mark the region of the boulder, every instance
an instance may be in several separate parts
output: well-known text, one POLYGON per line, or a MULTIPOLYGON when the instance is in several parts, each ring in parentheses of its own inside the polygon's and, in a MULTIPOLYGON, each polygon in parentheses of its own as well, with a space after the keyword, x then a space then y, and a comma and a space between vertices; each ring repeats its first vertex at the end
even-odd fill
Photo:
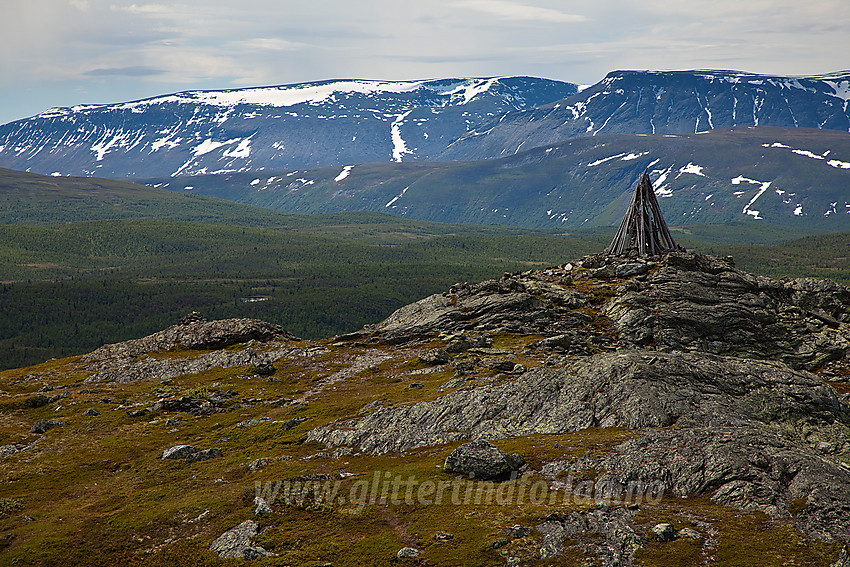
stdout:
POLYGON ((163 451, 161 458, 164 459, 184 459, 191 455, 195 454, 198 450, 194 447, 190 445, 177 445, 163 451))
POLYGON ((445 472, 467 475, 471 478, 476 478, 486 480, 501 480, 509 478, 512 473, 516 473, 525 463, 523 457, 517 454, 511 455, 499 449, 485 440, 476 440, 462 445, 453 451, 446 459, 444 467, 445 472))
POLYGON ((198 451, 189 454, 185 457, 186 461, 190 463, 209 460, 214 458, 218 458, 223 456, 221 449, 217 448, 212 448, 204 450, 198 451))
POLYGON ((260 497, 255 497, 254 501, 255 507, 255 515, 260 516, 270 514, 274 512, 266 500, 260 497))
POLYGON ((274 555, 254 543, 251 539, 258 534, 258 523, 253 520, 247 520, 225 532, 211 543, 209 548, 214 552, 218 553, 220 558, 255 559, 274 555))
POLYGON ((267 466, 273 462, 271 458, 258 458, 247 465, 247 467, 250 471, 255 472, 267 466))
POLYGON ((85 416, 91 416, 93 417, 100 416, 100 411, 95 408, 89 408, 83 412, 84 417, 85 416))
POLYGON ((420 555, 420 551, 414 548, 408 547, 404 547, 397 552, 397 558, 415 558, 420 555))
POLYGON ((44 434, 48 430, 54 427, 67 425, 67 423, 63 421, 50 419, 44 419, 36 422, 31 428, 31 433, 44 434))
POLYGON ((419 361, 425 364, 432 365, 448 364, 452 359, 452 358, 446 350, 437 348, 438 349, 432 349, 419 356, 419 361))
POLYGON ((654 526, 651 531, 659 541, 663 542, 667 542, 672 541, 675 537, 675 530, 672 524, 666 523, 659 523, 654 526))

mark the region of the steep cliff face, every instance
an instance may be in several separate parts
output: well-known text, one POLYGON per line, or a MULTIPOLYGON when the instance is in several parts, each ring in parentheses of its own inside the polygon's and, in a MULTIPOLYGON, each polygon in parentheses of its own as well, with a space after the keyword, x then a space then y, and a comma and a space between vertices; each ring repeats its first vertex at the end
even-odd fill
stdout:
POLYGON ((679 251, 651 259, 594 255, 544 270, 507 274, 499 280, 462 284, 402 308, 381 323, 319 343, 298 340, 278 327, 254 320, 206 321, 196 315, 152 336, 102 348, 89 355, 0 374, 5 409, 0 450, 6 553, 11 557, 47 557, 43 564, 59 564, 65 559, 44 550, 48 536, 105 564, 123 553, 152 564, 193 560, 212 565, 222 557, 259 558, 275 554, 284 562, 371 565, 411 559, 436 565, 550 564, 643 565, 722 564, 731 558, 750 558, 755 565, 846 565, 850 526, 850 289, 826 280, 775 280, 738 271, 731 260, 679 251), (56 533, 57 517, 67 518, 82 492, 90 504, 71 520, 75 529, 56 533), (58 495, 32 475, 53 466, 62 489, 58 495))

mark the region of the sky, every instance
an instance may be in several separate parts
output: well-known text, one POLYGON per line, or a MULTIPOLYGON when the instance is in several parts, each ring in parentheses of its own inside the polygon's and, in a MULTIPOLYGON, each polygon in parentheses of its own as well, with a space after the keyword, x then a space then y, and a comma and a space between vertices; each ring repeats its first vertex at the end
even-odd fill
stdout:
POLYGON ((610 71, 624 69, 728 69, 778 75, 812 75, 850 69, 850 0, 416 0, 0 0, 0 124, 31 116, 52 107, 128 101, 185 90, 234 88, 344 78, 393 80, 528 75, 584 84, 599 82, 610 71))

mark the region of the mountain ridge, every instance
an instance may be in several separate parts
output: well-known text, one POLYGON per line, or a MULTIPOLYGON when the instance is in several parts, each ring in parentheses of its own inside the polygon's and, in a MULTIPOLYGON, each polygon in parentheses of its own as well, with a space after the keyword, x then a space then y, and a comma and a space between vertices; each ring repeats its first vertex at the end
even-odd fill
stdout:
POLYGON ((602 80, 566 100, 525 111, 512 112, 451 144, 440 159, 486 159, 517 151, 521 147, 543 146, 578 137, 594 136, 604 130, 608 133, 676 134, 696 133, 710 129, 762 125, 850 130, 850 71, 811 76, 789 77, 720 70, 696 70, 692 71, 613 71, 602 80))
POLYGON ((4 414, 0 463, 12 471, 0 486, 5 556, 22 561, 36 556, 41 565, 112 565, 119 558, 129 565, 220 565, 222 559, 272 556, 291 564, 388 565, 413 555, 434 565, 547 565, 553 561, 655 567, 701 563, 724 566, 734 559, 770 567, 793 563, 819 567, 842 567, 850 544, 850 289, 828 280, 767 278, 738 271, 731 259, 675 251, 660 257, 613 257, 598 253, 544 269, 505 274, 499 279, 460 284, 397 310, 381 323, 323 341, 299 341, 279 327, 248 318, 207 321, 195 312, 152 336, 103 347, 87 355, 0 373, 4 414), (468 455, 471 476, 452 470, 458 455, 468 455), (47 466, 65 481, 45 483, 40 471, 47 466), (507 463, 509 472, 493 480, 484 473, 507 463))
POLYGON ((572 83, 518 76, 506 77, 404 81, 333 80, 290 85, 211 91, 191 91, 108 105, 82 105, 66 109, 54 109, 30 118, 0 126, 0 165, 45 173, 123 177, 257 170, 275 166, 302 167, 339 163, 420 159, 435 155, 448 143, 488 117, 509 109, 558 100, 578 90, 572 83))
POLYGON ((196 192, 289 212, 308 213, 360 210, 381 211, 417 219, 450 222, 494 223, 533 228, 608 226, 619 224, 639 175, 647 168, 666 218, 674 224, 762 221, 798 226, 822 227, 837 231, 850 229, 850 203, 845 190, 850 178, 850 134, 843 131, 763 127, 720 129, 700 134, 662 135, 600 134, 527 150, 510 156, 472 162, 413 162, 397 164, 372 164, 304 170, 138 180, 144 183, 182 192, 196 192))

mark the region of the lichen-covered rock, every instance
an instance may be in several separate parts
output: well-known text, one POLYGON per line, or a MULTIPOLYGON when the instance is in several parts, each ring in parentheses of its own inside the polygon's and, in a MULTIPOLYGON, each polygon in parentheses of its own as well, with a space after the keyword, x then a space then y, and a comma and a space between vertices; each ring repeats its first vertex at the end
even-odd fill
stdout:
POLYGON ((209 460, 214 458, 218 458, 223 456, 221 449, 217 448, 209 448, 211 449, 202 450, 189 454, 185 458, 185 460, 190 463, 209 460))
POLYGON ((55 427, 60 426, 66 425, 67 423, 63 421, 59 420, 49 419, 44 419, 36 422, 31 428, 31 433, 44 434, 48 430, 55 427))
POLYGON ((397 553, 397 558, 401 559, 402 558, 415 558, 420 555, 420 551, 414 548, 409 547, 405 547, 400 549, 397 553))
POLYGON ((438 349, 432 349, 419 356, 419 360, 424 364, 433 365, 447 364, 453 359, 446 350, 437 348, 438 349))
POLYGON ((758 510, 775 517, 788 516, 793 501, 803 499, 805 506, 792 515, 802 532, 825 539, 850 541, 850 524, 844 519, 850 516, 850 471, 833 462, 829 462, 765 424, 750 425, 648 429, 636 437, 616 446, 610 453, 599 457, 584 457, 574 461, 549 462, 543 468, 544 477, 553 479, 564 472, 579 473, 586 470, 608 471, 595 479, 597 492, 604 486, 608 494, 626 494, 629 483, 658 484, 662 493, 680 497, 708 493, 716 503, 745 510, 758 510))
POLYGON ((219 558, 257 559, 263 557, 268 557, 274 555, 253 542, 252 538, 258 534, 258 523, 253 520, 247 520, 227 531, 213 541, 210 545, 210 550, 219 554, 219 558))
POLYGON ((651 531, 659 541, 663 542, 667 542, 672 541, 675 537, 675 530, 672 524, 666 523, 655 524, 651 531))
POLYGON ((769 423, 790 423, 802 418, 823 423, 850 423, 850 408, 838 398, 834 390, 811 374, 793 370, 782 364, 693 353, 664 354, 655 351, 625 350, 565 361, 562 367, 532 369, 506 383, 452 391, 438 399, 390 408, 381 407, 367 415, 313 429, 306 439, 332 446, 356 446, 362 451, 378 454, 470 439, 494 439, 544 433, 560 433, 592 427, 619 427, 637 429, 650 427, 747 425, 753 421, 769 423))
POLYGON ((613 508, 603 507, 595 510, 562 514, 552 513, 536 526, 536 530, 544 535, 539 553, 541 559, 555 558, 563 554, 565 546, 570 543, 578 546, 582 552, 600 558, 604 566, 609 567, 631 565, 634 554, 643 544, 644 540, 637 532, 632 521, 637 512, 623 507, 613 508))
POLYGON ((667 255, 646 281, 613 297, 606 307, 606 315, 614 321, 621 340, 625 345, 663 348, 779 360, 795 368, 815 369, 830 361, 842 358, 850 349, 850 290, 834 282, 808 279, 778 281, 745 273, 718 259, 682 252, 667 255))
POLYGON ((120 357, 127 358, 149 353, 181 350, 221 349, 231 345, 248 342, 252 340, 263 342, 275 340, 292 340, 296 338, 281 327, 277 325, 254 319, 225 319, 227 320, 208 321, 200 320, 174 325, 166 329, 143 338, 103 346, 83 358, 88 362, 120 357))
POLYGON ((522 456, 517 454, 509 454, 499 449, 485 440, 476 440, 462 445, 455 449, 446 459, 444 466, 446 472, 459 474, 478 479, 487 480, 506 479, 521 469, 525 462, 522 456))
POLYGON ((177 445, 164 450, 160 459, 184 459, 191 455, 196 453, 197 449, 193 446, 189 445, 177 445))

